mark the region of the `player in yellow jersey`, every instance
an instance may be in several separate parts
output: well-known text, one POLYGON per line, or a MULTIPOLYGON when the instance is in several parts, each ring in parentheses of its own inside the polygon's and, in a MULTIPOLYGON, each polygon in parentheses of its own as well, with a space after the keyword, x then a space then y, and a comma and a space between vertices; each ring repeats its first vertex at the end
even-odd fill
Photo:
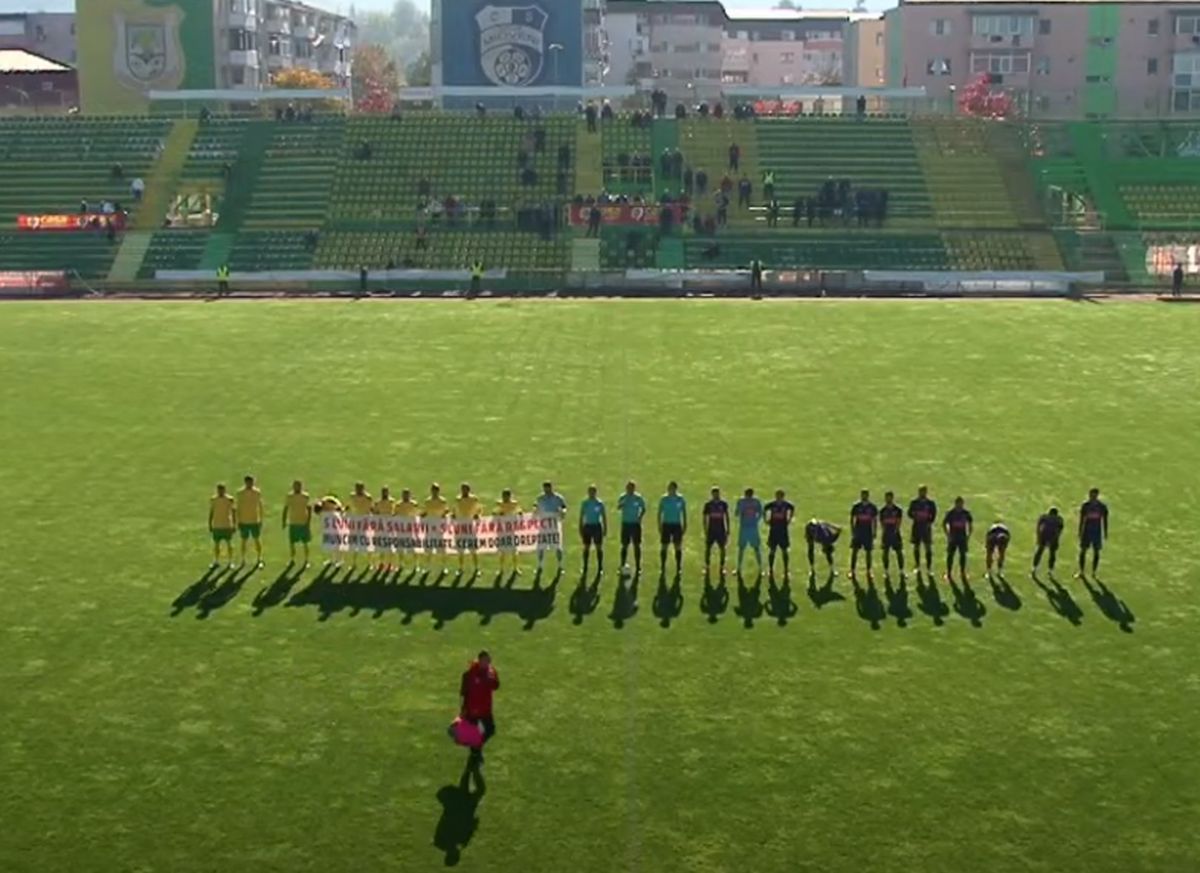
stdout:
MULTIPOLYGON (((515 533, 506 533, 502 530, 498 533, 499 575, 503 577, 505 566, 505 556, 510 554, 513 576, 521 573, 518 563, 517 538, 515 533)), ((519 519, 524 511, 510 489, 504 489, 501 493, 501 499, 496 503, 494 513, 497 518, 498 523, 503 524, 507 521, 519 519)))
POLYGON ((425 537, 426 573, 432 570, 432 554, 435 550, 442 555, 442 575, 446 574, 446 538, 441 523, 449 513, 449 504, 441 495, 439 484, 435 482, 430 485, 430 496, 422 503, 421 516, 425 523, 425 537))
POLYGON ((253 539, 256 553, 256 568, 263 568, 261 535, 264 518, 264 506, 261 493, 257 487, 253 476, 247 475, 244 479, 244 487, 236 494, 238 528, 240 535, 240 551, 241 565, 245 564, 247 539, 253 539))
MULTIPOLYGON (((356 482, 352 493, 347 501, 347 507, 350 514, 360 516, 368 516, 372 514, 374 504, 374 500, 366 490, 364 482, 356 482)), ((351 569, 356 568, 359 553, 356 548, 351 554, 351 569)), ((369 564, 369 557, 367 563, 369 564)))
POLYGON ((471 553, 474 573, 478 574, 478 540, 475 524, 482 513, 482 504, 472 492, 469 483, 463 482, 460 487, 460 496, 456 499, 453 511, 453 517, 456 523, 455 538, 455 545, 458 557, 458 568, 457 575, 462 576, 464 569, 464 556, 467 551, 471 553))
MULTIPOLYGON (((392 517, 397 501, 390 496, 390 490, 387 486, 383 486, 380 491, 380 496, 373 505, 373 514, 377 516, 392 517)), ((392 568, 391 557, 395 549, 389 545, 386 549, 379 551, 378 570, 391 572, 392 568)))
MULTIPOLYGON (((410 489, 403 489, 400 498, 395 504, 393 511, 394 516, 409 522, 418 518, 420 514, 420 505, 413 499, 410 489)), ((406 538, 397 548, 398 555, 397 562, 398 569, 403 569, 405 556, 413 557, 414 568, 416 563, 415 554, 415 535, 412 539, 406 538)))
POLYGON ((292 482, 292 491, 285 497, 282 523, 288 532, 290 555, 289 567, 296 563, 296 544, 302 545, 304 560, 301 570, 309 567, 309 551, 311 539, 311 528, 312 508, 309 494, 303 490, 303 484, 299 479, 292 482))
POLYGON ((208 527, 213 543, 213 561, 209 569, 216 569, 220 564, 220 543, 225 542, 229 569, 234 567, 233 558, 232 541, 236 526, 236 506, 233 497, 228 494, 224 483, 217 483, 215 495, 210 498, 210 507, 208 517, 208 527))

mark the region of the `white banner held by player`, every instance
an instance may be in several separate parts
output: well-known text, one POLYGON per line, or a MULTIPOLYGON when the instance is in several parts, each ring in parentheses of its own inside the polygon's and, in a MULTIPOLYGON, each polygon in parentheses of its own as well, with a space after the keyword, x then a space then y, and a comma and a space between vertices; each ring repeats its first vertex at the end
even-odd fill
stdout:
POLYGON ((324 551, 347 553, 390 553, 402 550, 423 551, 476 551, 482 554, 495 554, 501 552, 533 552, 539 549, 556 550, 562 547, 561 523, 558 518, 524 514, 517 516, 483 516, 476 520, 461 520, 371 515, 356 515, 334 512, 320 513, 321 525, 321 546, 324 551))

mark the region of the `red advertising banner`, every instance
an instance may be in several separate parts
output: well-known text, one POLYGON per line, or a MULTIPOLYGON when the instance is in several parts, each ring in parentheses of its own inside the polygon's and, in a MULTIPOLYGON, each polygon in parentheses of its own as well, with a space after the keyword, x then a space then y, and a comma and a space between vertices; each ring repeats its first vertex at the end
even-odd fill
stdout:
POLYGON ((17 216, 17 229, 28 231, 78 231, 102 229, 106 226, 106 221, 110 219, 116 230, 123 230, 125 225, 125 215, 119 211, 112 214, 94 213, 38 214, 21 214, 17 216))
MULTIPOLYGON (((603 225, 657 225, 663 205, 625 204, 608 204, 599 206, 603 225)), ((572 204, 570 211, 570 221, 572 225, 586 226, 591 206, 584 204, 572 204)), ((680 204, 665 204, 674 211, 674 220, 677 225, 682 221, 684 207, 680 204)))
POLYGON ((61 292, 68 290, 69 286, 65 272, 59 271, 0 271, 0 296, 11 296, 19 294, 61 292))

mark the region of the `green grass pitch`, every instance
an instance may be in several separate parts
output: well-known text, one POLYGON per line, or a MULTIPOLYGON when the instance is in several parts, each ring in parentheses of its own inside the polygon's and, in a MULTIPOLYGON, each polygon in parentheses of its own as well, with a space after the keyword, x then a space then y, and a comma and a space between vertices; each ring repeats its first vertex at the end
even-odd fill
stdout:
POLYGON ((453 842, 467 871, 801 871, 1185 873, 1199 869, 1200 758, 1196 753, 1200 491, 1197 475, 1200 310, 1156 305, 1047 302, 243 303, 8 304, 0 308, 0 425, 7 513, 0 607, 0 871, 29 871, 419 871, 440 869, 453 842), (1020 603, 999 604, 982 575, 981 530, 971 558, 982 615, 973 627, 941 585, 947 616, 937 627, 910 585, 905 627, 883 597, 859 601, 843 576, 818 610, 800 574, 790 592, 798 613, 777 622, 767 587, 743 604, 731 579, 729 608, 711 623, 703 611, 697 531, 689 534, 681 613, 662 624, 654 574, 643 581, 637 613, 615 628, 611 570, 594 611, 575 620, 578 548, 554 597, 490 591, 490 575, 468 592, 308 591, 314 572, 264 601, 287 552, 277 513, 294 475, 315 495, 365 477, 373 490, 468 480, 489 503, 509 484, 528 502, 543 477, 555 480, 574 508, 592 480, 611 501, 629 475, 652 500, 675 477, 697 510, 708 486, 786 488, 800 515, 843 520, 860 486, 908 497, 924 481, 944 508, 961 492, 982 529, 999 513, 1015 530, 1008 574, 1020 603), (1070 597, 1052 603, 1027 575, 1033 519, 1055 501, 1070 519, 1093 483, 1110 503, 1113 532, 1100 577, 1133 614, 1127 633, 1071 574, 1074 556, 1068 544, 1059 571, 1070 597), (172 603, 207 566, 206 507, 213 482, 258 474, 269 510, 266 570, 172 616, 172 603), (455 792, 465 756, 446 739, 461 670, 479 647, 491 649, 503 681, 481 798, 455 792))

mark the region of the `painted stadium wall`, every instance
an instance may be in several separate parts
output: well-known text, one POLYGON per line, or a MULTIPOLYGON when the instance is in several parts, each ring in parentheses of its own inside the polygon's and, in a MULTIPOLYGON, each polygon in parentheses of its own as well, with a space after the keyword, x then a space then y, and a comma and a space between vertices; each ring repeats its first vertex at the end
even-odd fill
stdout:
POLYGON ((214 0, 87 0, 77 4, 78 53, 82 108, 88 114, 123 114, 145 112, 149 106, 145 93, 152 89, 210 89, 215 87, 214 32, 214 0))

